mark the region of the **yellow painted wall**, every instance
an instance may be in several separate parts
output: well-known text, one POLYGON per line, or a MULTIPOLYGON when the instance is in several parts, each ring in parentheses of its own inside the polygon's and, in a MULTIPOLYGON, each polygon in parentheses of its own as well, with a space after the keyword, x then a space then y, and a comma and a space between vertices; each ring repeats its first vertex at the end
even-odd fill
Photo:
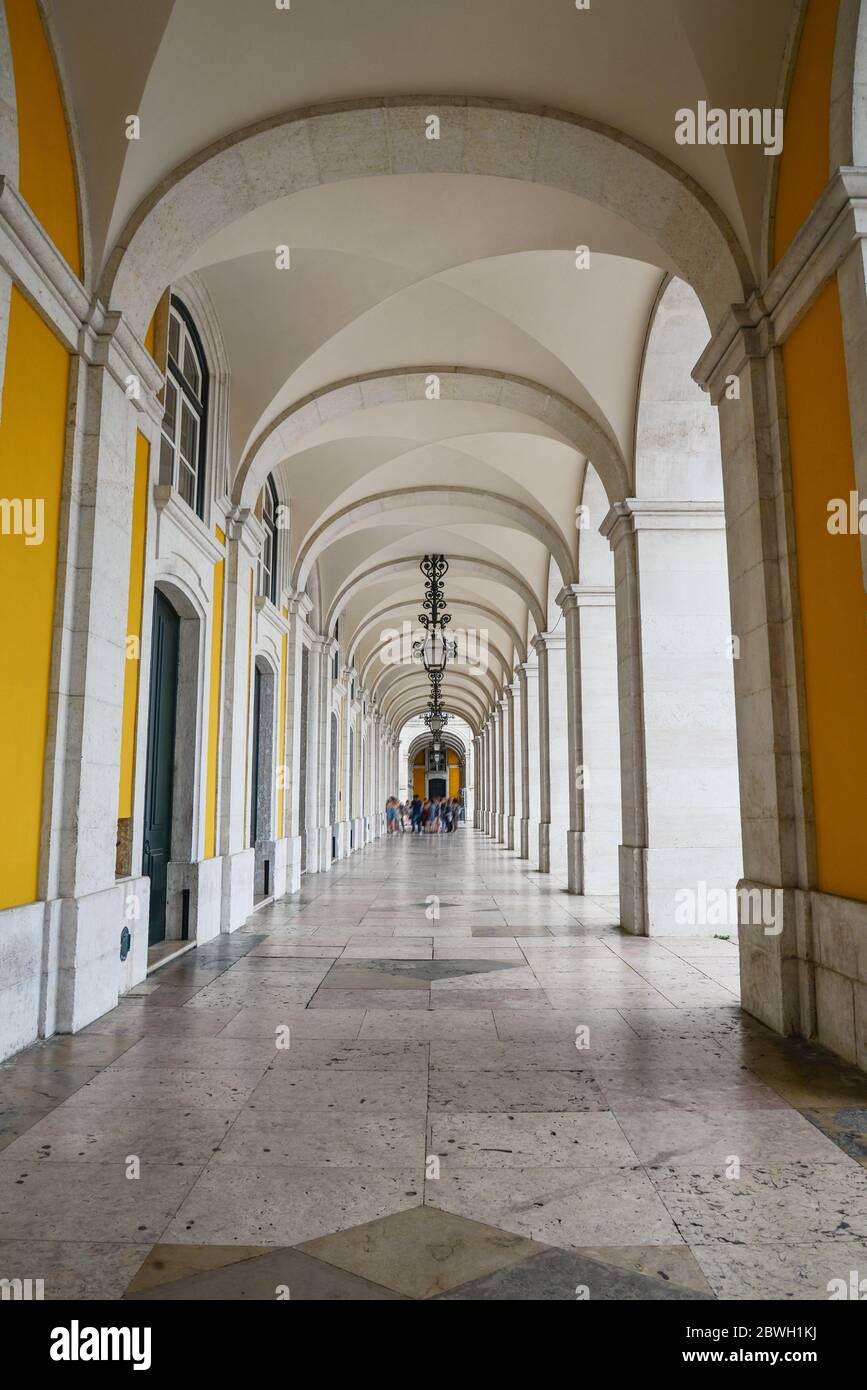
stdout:
POLYGON ((806 698, 816 825, 818 889, 844 897, 867 900, 867 854, 865 850, 867 767, 867 601, 862 583, 859 536, 828 534, 828 500, 848 497, 855 484, 838 285, 833 279, 784 345, 783 356, 787 399, 805 667, 806 698))
POLYGON ((39 851, 60 506, 69 373, 69 355, 24 298, 12 288, 0 434, 0 498, 43 499, 43 544, 26 546, 24 535, 0 534, 0 766, 6 794, 0 798, 0 909, 30 902, 38 897, 39 851))
POLYGON ((426 790, 425 781, 425 771, 424 767, 414 766, 413 771, 413 795, 424 800, 426 790))
MULTIPOLYGON (((14 287, 11 298, 0 431, 0 497, 40 500, 43 505, 43 542, 27 547, 21 534, 0 536, 0 762, 5 786, 16 791, 0 801, 0 909, 33 901, 38 895, 39 850, 53 622, 56 592, 57 550, 70 363, 66 350, 14 287)), ((75 175, 60 89, 36 0, 7 0, 6 7, 17 99, 19 150, 19 191, 76 274, 82 274, 75 175)))
POLYGON ((150 446, 145 436, 137 432, 136 443, 133 518, 130 552, 129 587, 127 630, 128 645, 125 663, 118 819, 132 817, 135 762, 135 750, 140 668, 140 646, 142 631, 142 615, 150 446), (131 645, 128 639, 136 639, 131 645))
POLYGON ((43 27, 36 0, 5 0, 17 97, 19 146, 19 191, 72 269, 80 278, 82 270, 75 172, 61 93, 51 53, 43 27))
POLYGON ((460 794, 460 767, 455 765, 450 765, 448 771, 448 793, 449 797, 457 798, 460 794))
POLYGON ((831 82, 839 0, 811 0, 803 23, 785 114, 784 143, 778 174, 772 263, 778 262, 820 196, 829 179, 829 119, 831 82))
MULTIPOLYGON (((205 857, 210 858, 216 855, 217 827, 217 783, 221 700, 224 585, 224 561, 220 560, 214 566, 212 618, 211 658, 209 692, 208 748, 207 753, 205 812, 205 857)), ((219 528, 215 528, 215 533, 221 544, 225 545, 225 535, 219 528)))
MULTIPOLYGON (((785 380, 804 651, 807 716, 816 821, 817 888, 848 898, 867 899, 867 855, 864 851, 865 793, 867 778, 867 608, 862 580, 858 537, 828 533, 828 503, 834 498, 848 499, 855 481, 839 293, 836 281, 830 282, 782 347, 785 380)), ((811 0, 803 27, 790 94, 778 187, 774 253, 779 259, 823 189, 828 179, 829 101, 838 0, 811 0)))

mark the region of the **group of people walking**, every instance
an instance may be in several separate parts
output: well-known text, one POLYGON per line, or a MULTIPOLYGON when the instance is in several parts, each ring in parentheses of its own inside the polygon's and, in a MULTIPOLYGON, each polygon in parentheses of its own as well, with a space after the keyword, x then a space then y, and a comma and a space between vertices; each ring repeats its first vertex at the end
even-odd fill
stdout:
POLYGON ((403 803, 394 797, 389 798, 386 804, 387 832, 392 833, 450 833, 456 830, 461 814, 461 801, 456 798, 439 798, 423 799, 417 796, 403 803))

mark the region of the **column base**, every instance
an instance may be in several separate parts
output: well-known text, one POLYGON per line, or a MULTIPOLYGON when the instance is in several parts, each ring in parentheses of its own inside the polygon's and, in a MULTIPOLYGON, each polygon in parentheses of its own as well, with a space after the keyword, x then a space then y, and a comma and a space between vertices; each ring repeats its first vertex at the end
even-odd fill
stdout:
POLYGON ((741 872, 741 852, 735 848, 701 849, 651 849, 621 845, 619 849, 621 920, 624 928, 636 935, 710 937, 727 933, 737 934, 737 886, 741 872))
POLYGON ((184 891, 188 892, 188 937, 201 944, 218 936, 221 930, 221 903, 223 888, 223 857, 219 856, 191 863, 172 861, 168 864, 166 914, 166 937, 170 940, 182 940, 184 928, 184 891))
POLYGON ((584 880, 583 893, 588 896, 617 896, 619 889, 619 876, 618 847, 616 841, 617 830, 608 836, 587 830, 583 831, 583 868, 584 880))
POLYGON ((568 873, 568 836, 570 832, 568 824, 561 822, 551 822, 549 834, 549 873, 565 880, 568 873))
POLYGON ((585 892, 584 883, 584 832, 569 830, 566 835, 567 882, 569 894, 581 895, 585 892))
POLYGON ((318 858, 319 872, 329 872, 335 857, 334 850, 335 828, 330 825, 325 825, 318 828, 319 844, 319 853, 318 858))
POLYGON ((538 831, 539 859, 539 872, 548 874, 550 871, 550 841, 551 827, 549 822, 539 822, 538 831))
POLYGON ((280 877, 275 870, 275 897, 295 894, 300 890, 301 876, 301 852, 302 846, 301 835, 286 838, 278 842, 282 849, 281 854, 280 877))
POLYGON ((519 841, 519 858, 529 860, 530 856, 531 834, 531 821, 527 818, 522 818, 518 821, 519 841))
POLYGON ((345 820, 338 823, 332 827, 333 834, 336 840, 336 852, 334 857, 338 860, 340 860, 348 857, 351 851, 351 822, 345 820))
POLYGON ((225 934, 233 932, 245 923, 253 908, 255 861, 255 849, 250 848, 222 857, 222 895, 221 932, 225 934))
POLYGON ((146 978, 149 892, 150 882, 146 877, 119 880, 108 888, 80 897, 33 903, 0 911, 0 979, 10 982, 0 989, 0 1061, 54 1033, 74 1033, 115 1007, 121 995, 146 978), (129 929, 130 943, 125 961, 120 960, 123 927, 129 929))
POLYGON ((515 834, 516 818, 512 815, 508 815, 505 820, 505 824, 506 844, 508 849, 514 851, 516 847, 516 838, 515 834))

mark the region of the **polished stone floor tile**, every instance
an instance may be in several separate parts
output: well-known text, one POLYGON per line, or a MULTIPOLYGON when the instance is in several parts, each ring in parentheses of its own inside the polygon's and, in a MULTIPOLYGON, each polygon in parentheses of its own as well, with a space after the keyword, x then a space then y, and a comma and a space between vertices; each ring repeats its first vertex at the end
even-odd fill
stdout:
POLYGON ((635 1165, 636 1156, 614 1116, 606 1112, 587 1113, 561 1112, 535 1113, 501 1112, 437 1115, 431 1117, 430 1154, 437 1156, 444 1167, 496 1168, 606 1164, 614 1167, 635 1165))
POLYGON ((422 1071, 376 1071, 284 1068, 276 1066, 268 1071, 250 1098, 250 1106, 265 1115, 270 1108, 304 1114, 333 1111, 347 1116, 359 1112, 378 1115, 424 1114, 427 1101, 427 1079, 422 1071))
POLYGON ((206 1036, 218 1033, 239 1013, 238 1007, 197 1009, 148 1007, 140 1003, 121 1002, 116 1008, 89 1025, 85 1031, 87 1035, 106 1033, 115 1033, 141 1036, 148 1033, 164 1036, 169 1035, 206 1036))
POLYGON ((693 1251, 717 1297, 726 1300, 791 1300, 828 1301, 833 1292, 839 1296, 844 1288, 851 1299, 853 1282, 857 1288, 867 1266, 867 1240, 825 1241, 803 1244, 771 1240, 754 1244, 732 1243, 694 1244, 693 1251))
POLYGON ((496 1038, 493 1015, 491 1009, 461 1010, 444 1008, 438 1011, 390 1010, 371 1010, 365 1017, 359 1036, 361 1040, 376 1038, 406 1038, 412 1040, 450 1039, 462 1037, 496 1038))
POLYGON ((680 1230, 691 1245, 716 1243, 744 1245, 767 1242, 808 1244, 819 1241, 850 1241, 867 1237, 867 1171, 857 1164, 795 1162, 744 1169, 737 1180, 704 1170, 657 1168, 650 1170, 650 1177, 680 1230))
POLYGON ((593 1070, 608 1104, 618 1113, 627 1111, 653 1113, 667 1111, 671 1114, 752 1111, 766 1111, 785 1108, 785 1102, 770 1088, 757 1079, 746 1076, 722 1076, 711 1073, 704 1076, 693 1070, 678 1074, 656 1075, 648 1071, 628 1070, 607 1071, 602 1060, 593 1070))
POLYGON ((699 1263, 687 1244, 674 1245, 646 1245, 598 1248, 592 1247, 577 1248, 574 1252, 589 1259, 658 1280, 664 1284, 692 1290, 698 1294, 713 1296, 713 1291, 699 1263))
POLYGON ((279 1245, 293 1245, 420 1204, 422 1197, 423 1167, 395 1172, 372 1169, 293 1167, 263 1164, 234 1165, 214 1161, 207 1167, 161 1236, 166 1242, 279 1245))
POLYGON ((80 1091, 78 1099, 85 1105, 114 1104, 120 1101, 141 1106, 178 1104, 194 1108, 240 1107, 251 1095, 264 1073, 269 1059, 263 1056, 257 1063, 235 1068, 192 1068, 120 1067, 107 1069, 80 1091))
POLYGON ((841 1109, 809 1110, 804 1111, 805 1118, 814 1125, 847 1155, 863 1165, 867 1166, 867 1108, 856 1108, 849 1107, 841 1109))
POLYGON ((185 1106, 182 1111, 169 1105, 141 1105, 138 1101, 90 1104, 74 1098, 34 1125, 2 1151, 5 1161, 34 1165, 62 1163, 115 1163, 122 1166, 132 1154, 144 1165, 204 1165, 229 1131, 238 1114, 238 1107, 185 1106))
POLYGON ((417 1206, 404 1212, 304 1244, 302 1249, 342 1269, 391 1288, 415 1299, 427 1299, 471 1280, 515 1264, 543 1248, 523 1237, 430 1206, 417 1206))
POLYGON ((597 1301, 649 1301, 698 1300, 711 1297, 657 1280, 563 1250, 550 1249, 506 1268, 436 1296, 439 1301, 479 1300, 483 1301, 506 1300, 562 1301, 590 1300, 597 1301))
POLYGON ((525 1071, 586 1070, 589 1065, 586 1053, 575 1048, 572 1042, 561 1043, 544 1041, 522 1040, 518 1041, 477 1041, 465 1042, 435 1041, 430 1043, 430 1064, 432 1072, 461 1070, 480 1071, 525 1071))
POLYGON ((309 1110, 296 1105, 284 1110, 250 1107, 239 1116, 223 1139, 214 1157, 215 1162, 242 1164, 400 1169, 423 1163, 425 1158, 425 1117, 422 1109, 409 1109, 403 1104, 395 1117, 381 1113, 381 1107, 375 1103, 368 1109, 367 1105, 323 1112, 309 1110))
POLYGON ((164 1164, 144 1164, 138 1180, 128 1180, 123 1163, 49 1162, 38 1164, 8 1160, 0 1155, 0 1229, 5 1239, 154 1243, 197 1179, 199 1167, 164 1164))
POLYGON ((269 1038, 249 1039, 219 1035, 211 1037, 170 1038, 148 1035, 132 1045, 113 1063, 112 1072, 130 1068, 208 1069, 213 1068, 234 1070, 261 1065, 263 1071, 274 1055, 274 1041, 269 1038))
POLYGON ((355 1070, 383 1072, 400 1071, 421 1072, 427 1074, 430 1044, 416 1041, 387 1041, 347 1042, 309 1037, 295 1038, 289 1049, 279 1051, 275 1057, 274 1070, 278 1072, 282 1069, 355 1070))
POLYGON ((647 1166, 697 1170, 703 1168, 723 1172, 734 1155, 744 1168, 799 1160, 818 1163, 848 1162, 847 1155, 801 1116, 787 1109, 701 1113, 682 1109, 662 1111, 631 1111, 615 1107, 618 1122, 642 1164, 647 1166))
POLYGON ((426 1183, 426 1203, 561 1247, 642 1244, 679 1244, 683 1239, 649 1178, 640 1171, 627 1169, 605 1170, 590 1168, 537 1167, 497 1169, 445 1168, 440 1179, 426 1183))
POLYGON ((551 1071, 481 1071, 455 1070, 451 1072, 441 1069, 431 1073, 429 1107, 432 1112, 452 1111, 461 1112, 497 1112, 506 1111, 539 1112, 570 1111, 576 1113, 605 1110, 609 1108, 598 1085, 589 1073, 581 1071, 555 1070, 551 1071))
POLYGON ((323 989, 310 999, 308 1008, 312 1010, 324 1009, 329 1010, 427 1010, 430 1005, 430 990, 419 985, 412 989, 374 988, 348 989, 323 989))
POLYGON ((239 1011, 223 1029, 221 1036, 254 1038, 267 1037, 274 1040, 279 1030, 289 1029, 290 1040, 296 1037, 333 1037, 348 1040, 356 1038, 364 1020, 364 1010, 300 1010, 272 1009, 250 1008, 239 1011))
POLYGON ((0 1239, 0 1267, 5 1278, 42 1279, 45 1301, 118 1300, 140 1265, 149 1245, 129 1242, 102 1242, 84 1239, 60 1240, 56 1239, 36 1240, 0 1239))
POLYGON ((145 1291, 126 1294, 125 1301, 273 1301, 277 1298, 294 1301, 400 1301, 403 1295, 345 1272, 292 1248, 270 1251, 153 1286, 145 1291))

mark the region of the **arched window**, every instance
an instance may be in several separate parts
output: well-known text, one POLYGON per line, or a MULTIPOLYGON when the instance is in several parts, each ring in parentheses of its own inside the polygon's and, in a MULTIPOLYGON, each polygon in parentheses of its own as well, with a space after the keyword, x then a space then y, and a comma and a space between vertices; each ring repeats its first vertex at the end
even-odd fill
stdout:
POLYGON ((169 314, 165 398, 165 411, 162 422, 160 476, 166 482, 170 481, 190 507, 201 517, 204 509, 208 373, 201 341, 187 309, 175 296, 171 297, 169 314))
POLYGON ((259 593, 276 605, 277 599, 277 567, 278 553, 277 538, 278 534, 277 521, 277 495, 273 480, 269 477, 266 482, 262 496, 262 519, 265 535, 261 554, 259 580, 259 593))

